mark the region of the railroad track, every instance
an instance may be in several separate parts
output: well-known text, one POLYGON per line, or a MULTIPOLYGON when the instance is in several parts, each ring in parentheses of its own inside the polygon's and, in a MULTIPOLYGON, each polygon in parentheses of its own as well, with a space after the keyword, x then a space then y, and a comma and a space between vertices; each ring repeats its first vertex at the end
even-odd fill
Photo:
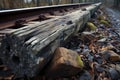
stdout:
POLYGON ((56 47, 60 46, 66 40, 73 34, 79 31, 82 27, 89 19, 90 17, 100 5, 101 3, 94 4, 88 3, 84 3, 80 4, 75 4, 61 5, 42 7, 31 8, 19 9, 3 11, 0 11, 0 18, 1 16, 0 25, 0 33, 1 37, 0 52, 0 57, 5 64, 10 67, 10 69, 5 66, 2 66, 4 64, 1 64, 1 70, 4 72, 4 76, 6 77, 0 76, 0 79, 7 78, 5 72, 6 71, 12 71, 11 74, 13 75, 9 75, 11 79, 14 77, 15 78, 22 77, 25 75, 29 77, 31 77, 35 76, 38 72, 38 69, 40 72, 49 61, 52 57, 54 51, 56 47))
POLYGON ((74 12, 73 11, 81 8, 82 7, 90 5, 92 3, 81 3, 79 4, 80 3, 76 4, 58 5, 50 6, 40 7, 26 8, 20 9, 6 10, 0 11, 0 18, 1 16, 0 23, 0 29, 2 29, 10 27, 14 28, 18 28, 18 26, 22 26, 24 23, 35 20, 36 21, 41 21, 52 18, 56 16, 62 16, 70 12, 74 12))

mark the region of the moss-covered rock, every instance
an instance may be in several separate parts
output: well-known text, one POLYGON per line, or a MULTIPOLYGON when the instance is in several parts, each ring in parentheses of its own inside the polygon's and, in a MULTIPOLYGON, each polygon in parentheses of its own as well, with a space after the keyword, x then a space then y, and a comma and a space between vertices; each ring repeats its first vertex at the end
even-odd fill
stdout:
POLYGON ((106 25, 108 27, 110 27, 110 23, 106 20, 100 20, 100 23, 106 25))
POLYGON ((68 77, 76 75, 82 70, 84 65, 83 66, 83 62, 77 52, 73 51, 74 50, 67 49, 63 47, 60 47, 56 49, 54 55, 54 56, 48 69, 46 73, 46 76, 49 77, 53 78, 64 77, 68 77))
POLYGON ((93 31, 96 30, 97 27, 91 22, 87 22, 87 25, 90 29, 91 30, 93 31))
POLYGON ((84 67, 83 61, 82 61, 80 56, 79 55, 76 57, 78 64, 81 68, 84 67))

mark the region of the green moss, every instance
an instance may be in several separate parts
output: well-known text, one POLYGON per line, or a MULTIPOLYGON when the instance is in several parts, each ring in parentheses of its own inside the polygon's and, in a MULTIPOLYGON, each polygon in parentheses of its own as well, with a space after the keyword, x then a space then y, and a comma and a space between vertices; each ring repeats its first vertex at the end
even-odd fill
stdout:
POLYGON ((104 20, 100 20, 100 23, 105 25, 109 27, 110 27, 110 25, 108 21, 104 20))
POLYGON ((92 23, 90 22, 88 22, 87 25, 90 29, 91 30, 93 31, 96 30, 97 27, 92 23))
POLYGON ((82 69, 84 66, 83 61, 81 59, 79 55, 76 57, 76 59, 78 64, 82 69))

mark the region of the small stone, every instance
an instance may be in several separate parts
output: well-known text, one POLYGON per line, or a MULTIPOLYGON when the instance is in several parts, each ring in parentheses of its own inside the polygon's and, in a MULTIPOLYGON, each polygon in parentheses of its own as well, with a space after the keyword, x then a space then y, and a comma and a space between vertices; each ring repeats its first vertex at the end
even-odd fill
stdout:
POLYGON ((120 76, 118 72, 116 72, 118 71, 113 68, 111 68, 110 67, 109 72, 111 76, 112 80, 116 80, 120 79, 120 76))
POLYGON ((94 34, 93 33, 95 32, 83 32, 81 36, 82 41, 86 43, 90 42, 96 38, 94 34))
POLYGON ((103 50, 105 51, 101 51, 100 53, 104 59, 108 61, 110 57, 110 54, 108 50, 103 50))
POLYGON ((93 64, 95 72, 101 73, 104 72, 105 69, 100 65, 102 64, 99 64, 96 62, 93 64))
POLYGON ((86 71, 80 76, 79 80, 91 80, 92 77, 89 72, 86 71))
POLYGON ((111 50, 104 50, 106 51, 102 51, 101 53, 104 59, 107 60, 116 61, 120 61, 120 55, 119 55, 113 51, 111 50))
POLYGON ((107 38, 103 38, 99 40, 97 41, 99 42, 104 42, 108 39, 107 38))
POLYGON ((120 55, 119 55, 113 51, 109 51, 110 53, 110 60, 113 61, 120 61, 120 55))
POLYGON ((100 15, 99 17, 98 15, 98 20, 106 20, 106 17, 104 15, 100 15))

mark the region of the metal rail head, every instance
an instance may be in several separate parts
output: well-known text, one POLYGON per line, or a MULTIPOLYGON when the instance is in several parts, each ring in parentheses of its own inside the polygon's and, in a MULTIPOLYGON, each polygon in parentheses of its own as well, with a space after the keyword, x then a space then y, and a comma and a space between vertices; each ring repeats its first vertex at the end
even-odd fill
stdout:
POLYGON ((6 10, 0 11, 0 19, 1 17, 0 22, 0 29, 8 28, 9 27, 14 26, 17 24, 15 23, 19 21, 17 20, 22 20, 29 21, 39 19, 40 14, 51 13, 51 12, 60 11, 58 12, 63 13, 64 11, 68 11, 69 8, 72 8, 74 10, 76 8, 78 8, 84 6, 90 5, 92 3, 77 3, 75 4, 67 4, 59 5, 47 6, 39 7, 25 8, 18 9, 6 10), (61 12, 61 10, 65 10, 63 11, 61 12))
POLYGON ((34 10, 45 9, 49 9, 58 8, 69 7, 80 6, 89 5, 93 3, 77 3, 75 4, 66 4, 58 5, 46 6, 38 7, 24 8, 17 9, 5 10, 0 11, 0 14, 4 13, 8 12, 6 13, 14 12, 23 11, 34 10))

